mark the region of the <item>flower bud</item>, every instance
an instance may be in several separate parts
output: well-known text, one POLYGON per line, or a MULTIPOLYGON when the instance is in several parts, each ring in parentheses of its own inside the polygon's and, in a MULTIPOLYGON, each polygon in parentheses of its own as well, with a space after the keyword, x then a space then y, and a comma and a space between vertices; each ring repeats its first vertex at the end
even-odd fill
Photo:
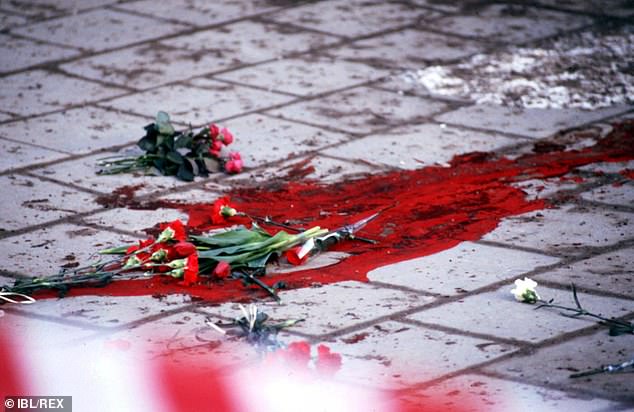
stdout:
POLYGON ((173 239, 175 234, 175 230, 170 227, 166 227, 160 234, 157 240, 158 243, 162 243, 173 239))

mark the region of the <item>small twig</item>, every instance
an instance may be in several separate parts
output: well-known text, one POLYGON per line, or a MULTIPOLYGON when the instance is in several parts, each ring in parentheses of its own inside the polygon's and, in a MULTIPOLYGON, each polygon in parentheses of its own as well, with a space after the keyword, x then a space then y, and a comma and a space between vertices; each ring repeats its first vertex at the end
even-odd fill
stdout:
POLYGON ((569 378, 577 378, 595 375, 595 374, 608 373, 613 373, 622 371, 630 367, 634 367, 634 358, 619 364, 612 364, 604 365, 598 368, 588 371, 573 374, 569 375, 569 378))

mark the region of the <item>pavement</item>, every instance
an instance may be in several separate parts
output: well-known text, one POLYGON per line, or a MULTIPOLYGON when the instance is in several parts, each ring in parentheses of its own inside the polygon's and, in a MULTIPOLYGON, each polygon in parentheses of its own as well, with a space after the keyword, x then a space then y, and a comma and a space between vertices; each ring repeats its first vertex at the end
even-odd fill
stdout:
MULTIPOLYGON (((401 74, 433 65, 459 64, 475 54, 496 52, 627 23, 634 10, 628 1, 539 1, 511 7, 503 3, 426 0, 387 2, 353 0, 309 2, 287 0, 227 1, 0 0, 1 51, 0 156, 0 284, 56 272, 64 263, 89 261, 97 250, 145 237, 143 230, 158 222, 188 217, 176 209, 138 210, 103 206, 96 200, 122 187, 138 185, 137 198, 209 202, 239 186, 263 184, 284 175, 289 166, 307 160, 314 168, 307 177, 330 184, 379 173, 448 164, 454 156, 476 151, 518 156, 543 139, 550 141, 564 128, 605 135, 613 123, 634 118, 632 100, 588 110, 574 107, 517 108, 430 93, 401 74), (214 175, 188 184, 169 177, 130 174, 105 176, 95 174, 97 159, 132 148, 159 109, 168 112, 179 127, 217 122, 232 130, 247 169, 239 176, 214 175)), ((576 283, 583 305, 610 316, 634 320, 634 187, 630 179, 614 184, 620 171, 634 169, 633 162, 587 164, 560 178, 523 182, 527 198, 553 200, 553 207, 509 217, 484 236, 435 253, 371 270, 367 282, 349 281, 283 292, 281 306, 264 299, 257 305, 275 319, 307 318, 279 335, 282 343, 308 341, 315 359, 320 343, 341 356, 342 364, 325 392, 299 392, 294 378, 268 381, 289 388, 278 400, 290 410, 389 410, 395 399, 421 407, 441 398, 444 410, 557 411, 634 410, 634 380, 631 372, 570 379, 570 373, 630 360, 634 352, 634 335, 609 336, 606 328, 587 318, 570 318, 515 302, 510 292, 515 279, 527 276, 537 280, 541 296, 572 304, 569 283, 576 283), (370 394, 393 398, 368 405, 370 394)), ((186 296, 111 296, 104 294, 41 300, 31 305, 2 305, 2 374, 22 383, 23 395, 70 395, 76 410, 129 410, 170 409, 139 386, 152 380, 144 361, 177 351, 180 362, 202 365, 215 356, 223 359, 224 375, 261 362, 254 348, 240 340, 224 338, 205 324, 207 318, 226 321, 242 315, 236 303, 211 304, 186 296)), ((245 393, 266 382, 249 380, 245 393)), ((224 409, 199 405, 191 410, 224 409)), ((286 410, 273 402, 268 410, 286 410)), ((571 144, 586 144, 578 136, 571 144)))

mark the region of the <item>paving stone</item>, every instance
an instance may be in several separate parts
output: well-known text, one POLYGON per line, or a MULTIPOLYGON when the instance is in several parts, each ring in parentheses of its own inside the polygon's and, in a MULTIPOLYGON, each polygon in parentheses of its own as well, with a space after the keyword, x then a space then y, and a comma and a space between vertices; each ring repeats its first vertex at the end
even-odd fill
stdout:
POLYGON ((435 120, 449 123, 474 127, 503 132, 519 134, 530 138, 543 138, 548 137, 563 129, 575 127, 617 114, 627 109, 627 106, 617 106, 591 111, 587 111, 579 109, 517 109, 491 105, 473 105, 440 115, 435 120))
POLYGON ((431 62, 445 62, 468 56, 483 50, 483 46, 477 42, 441 34, 409 29, 367 39, 356 41, 327 51, 328 54, 351 61, 363 63, 376 67, 399 69, 418 69, 427 65, 431 62))
POLYGON ((225 181, 228 184, 249 184, 267 182, 273 181, 277 179, 287 180, 297 179, 300 175, 302 179, 309 179, 316 180, 323 183, 327 183, 348 180, 352 180, 371 173, 378 173, 385 170, 377 166, 376 167, 367 162, 351 162, 318 155, 316 156, 308 156, 290 160, 267 168, 240 174, 231 177, 225 181))
POLYGON ((600 174, 621 173, 627 170, 634 170, 634 160, 630 161, 624 162, 602 162, 589 164, 578 168, 578 170, 595 172, 600 174))
POLYGON ((119 4, 114 7, 121 10, 128 10, 154 16, 160 18, 166 18, 184 23, 192 24, 198 26, 208 26, 231 20, 242 18, 273 10, 277 7, 272 2, 260 0, 245 2, 238 2, 230 0, 226 0, 210 2, 203 0, 174 0, 167 2, 161 2, 159 3, 149 0, 119 4))
POLYGON ((0 113, 0 122, 4 122, 10 120, 11 120, 15 117, 7 113, 1 112, 0 113))
MULTIPOLYGON (((2 172, 16 168, 21 168, 29 165, 63 158, 68 155, 59 152, 25 144, 7 140, 0 138, 0 152, 7 154, 0 157, 0 172, 2 172)), ((1 130, 5 127, 0 125, 0 134, 2 134, 1 130)))
POLYGON ((8 35, 0 34, 0 52, 3 57, 0 61, 0 72, 8 72, 47 62, 48 61, 71 57, 80 53, 76 50, 45 44, 25 39, 15 38, 8 35))
MULTIPOLYGON (((429 324, 435 324, 458 329, 463 331, 490 335, 495 337, 537 343, 556 337, 561 334, 592 326, 596 322, 589 318, 573 318, 562 316, 559 310, 546 308, 534 310, 536 306, 517 302, 509 291, 513 288, 513 282, 509 280, 509 285, 487 293, 465 297, 464 299, 410 315, 410 318, 429 324)), ((609 317, 614 316, 624 316, 634 312, 631 300, 616 299, 582 293, 578 293, 579 299, 587 310, 609 317)), ((554 298, 554 303, 566 306, 575 307, 572 291, 554 289, 538 285, 537 291, 541 298, 547 301, 554 298)))
POLYGON ((4 1, 1 7, 5 10, 14 12, 38 19, 51 17, 69 13, 75 14, 79 11, 115 3, 118 0, 84 0, 80 1, 74 0, 35 0, 23 1, 19 0, 17 1, 4 1))
POLYGON ((603 327, 594 334, 569 340, 559 344, 543 348, 528 356, 517 357, 486 367, 487 371, 494 372, 504 377, 520 379, 524 382, 579 390, 590 395, 602 396, 615 400, 619 397, 628 400, 630 408, 634 399, 634 379, 630 379, 626 374, 598 374, 591 377, 574 379, 568 378, 571 373, 590 370, 608 364, 620 363, 631 359, 632 337, 628 336, 611 337, 603 327))
MULTIPOLYGON (((0 31, 4 32, 8 32, 16 27, 20 26, 28 22, 27 18, 23 16, 1 12, 0 13, 0 31)), ((4 9, 4 3, 3 6, 4 9)))
POLYGON ((557 196, 558 193, 566 191, 571 191, 579 188, 579 184, 572 181, 556 177, 558 178, 542 179, 533 179, 512 183, 513 186, 523 191, 526 195, 526 199, 530 201, 540 199, 548 199, 557 196))
POLYGON ((11 113, 22 115, 34 114, 61 109, 68 106, 93 101, 123 93, 121 89, 108 88, 95 83, 38 70, 13 75, 3 78, 4 87, 0 93, 0 103, 11 113))
POLYGON ((387 388, 401 387, 430 380, 492 359, 514 350, 513 346, 480 339, 449 334, 411 325, 394 322, 385 322, 341 338, 334 343, 327 343, 332 352, 340 353, 343 358, 342 368, 337 374, 337 378, 343 381, 351 381, 359 384, 387 388))
POLYGON ((8 271, 17 272, 32 277, 49 275, 58 273, 62 265, 74 262, 85 264, 98 260, 95 253, 101 250, 135 241, 130 236, 126 236, 82 226, 70 224, 61 224, 40 229, 17 236, 10 237, 0 240, 0 268, 8 271))
POLYGON ((590 24, 593 20, 588 17, 529 7, 523 5, 519 6, 513 5, 490 5, 478 10, 473 15, 463 15, 449 16, 431 21, 428 26, 447 33, 490 39, 507 43, 522 43, 550 36, 590 24))
POLYGON ((385 76, 387 72, 370 68, 364 65, 347 62, 324 57, 309 57, 290 59, 276 61, 225 73, 219 75, 218 78, 296 95, 307 96, 335 90, 359 84, 385 76))
POLYGON ((519 143, 516 139, 508 138, 497 134, 476 132, 435 124, 428 123, 419 125, 413 125, 395 129, 388 132, 357 139, 345 144, 323 151, 328 155, 342 155, 354 159, 372 159, 373 162, 403 169, 416 169, 427 165, 446 164, 456 155, 476 151, 489 151, 498 149, 504 146, 519 143))
POLYGON ((153 118, 136 117, 99 108, 83 107, 62 112, 11 123, 0 125, 0 136, 8 138, 17 138, 26 143, 30 143, 73 154, 80 154, 117 145, 133 143, 139 140, 145 133, 143 127, 152 122, 153 118))
POLYGON ((94 51, 106 50, 139 42, 175 33, 186 28, 185 26, 107 9, 100 9, 37 23, 16 29, 14 33, 41 40, 54 42, 87 50, 94 51))
MULTIPOLYGON (((120 343, 131 349, 137 359, 161 359, 185 364, 192 368, 201 369, 226 370, 227 374, 236 373, 237 367, 259 362, 260 355, 255 348, 244 341, 224 336, 205 324, 206 316, 199 313, 185 311, 149 321, 138 326, 127 328, 106 336, 95 335, 94 344, 105 345, 120 343)), ((282 342, 284 334, 280 334, 282 342)))
POLYGON ((583 247, 592 247, 607 246, 633 237, 632 221, 634 217, 632 214, 609 211, 594 207, 572 206, 568 205, 557 209, 547 209, 504 219, 496 229, 484 236, 482 240, 488 240, 541 250, 547 253, 559 253, 569 255, 574 255, 583 252, 583 247))
POLYGON ((182 295, 167 295, 159 299, 151 296, 133 296, 129 297, 113 296, 84 296, 44 299, 39 299, 35 304, 27 305, 22 305, 16 308, 22 314, 28 317, 38 316, 52 318, 56 318, 62 322, 72 322, 76 326, 83 326, 88 329, 101 328, 118 328, 128 323, 141 320, 168 311, 173 311, 190 303, 190 297, 182 295))
POLYGON ((515 278, 538 267, 550 265, 557 263, 559 259, 543 255, 467 242, 464 242, 454 248, 428 256, 405 261, 375 269, 368 273, 368 278, 372 281, 377 281, 406 287, 417 290, 445 295, 454 295, 468 292, 495 282, 507 279, 512 283, 515 278))
POLYGON ((124 208, 117 208, 98 213, 85 218, 84 220, 89 223, 99 225, 103 227, 113 228, 138 233, 140 237, 145 235, 144 229, 149 229, 162 222, 167 222, 179 219, 185 223, 188 215, 176 209, 168 209, 160 208, 153 210, 136 210, 124 208))
POLYGON ((232 151, 239 151, 246 166, 253 167, 298 155, 306 152, 318 150, 323 147, 343 141, 346 137, 342 134, 328 131, 319 128, 281 120, 265 116, 253 114, 248 116, 237 118, 226 122, 226 126, 235 135, 235 142, 228 148, 232 151))
POLYGON ((285 10, 270 16, 277 21, 284 22, 343 36, 354 37, 366 35, 414 23, 420 18, 427 19, 436 17, 440 14, 429 10, 417 8, 403 4, 387 3, 374 0, 370 1, 358 0, 336 0, 326 3, 310 4, 285 10))
POLYGON ((583 193, 581 194, 581 198, 586 200, 614 205, 618 205, 630 207, 634 207, 634 186, 631 182, 626 184, 614 185, 612 184, 599 187, 583 193))
POLYGON ((173 119, 185 116, 195 125, 207 124, 212 121, 229 117, 245 112, 263 108, 293 100, 291 97, 207 79, 199 79, 193 83, 196 87, 177 85, 160 88, 119 98, 102 103, 103 105, 148 116, 155 116, 158 110, 167 111, 173 119))
POLYGON ((176 202, 180 202, 185 204, 198 203, 212 203, 223 195, 225 188, 214 183, 206 184, 201 188, 193 189, 182 192, 173 193, 160 197, 161 200, 176 202))
POLYGON ((626 17, 634 15, 634 7, 630 2, 621 0, 594 0, 579 2, 572 0, 539 0, 540 4, 561 9, 578 11, 591 13, 593 14, 608 15, 618 17, 626 17))
POLYGON ((579 261, 539 275, 535 276, 535 280, 544 280, 557 282, 563 285, 569 285, 573 283, 577 286, 583 288, 588 288, 618 294, 629 297, 634 296, 634 248, 627 248, 579 261))
POLYGON ((326 44, 334 42, 336 38, 330 36, 286 28, 273 24, 250 22, 242 22, 228 26, 202 31, 189 35, 176 37, 146 45, 116 51, 82 59, 63 65, 62 69, 69 72, 96 79, 101 79, 142 89, 237 67, 246 64, 278 58, 290 53, 321 47, 326 44))
MULTIPOLYGON (((35 354, 39 351, 44 351, 53 347, 60 347, 69 345, 73 340, 83 338, 90 335, 94 330, 86 329, 79 326, 74 326, 70 323, 61 323, 45 319, 41 319, 25 316, 4 306, 4 315, 0 317, 0 331, 3 331, 3 335, 10 336, 10 339, 3 340, 3 344, 7 344, 14 347, 11 352, 15 359, 24 357, 27 353, 31 355, 35 354), (28 347, 28 351, 24 349, 28 347)), ((21 309, 27 305, 20 305, 21 309)), ((31 306, 38 305, 39 303, 29 305, 31 306)), ((5 350, 10 349, 5 346, 5 350)))
POLYGON ((366 133, 389 126, 398 126, 406 123, 421 122, 428 116, 438 112, 446 108, 443 103, 413 96, 402 96, 389 92, 365 87, 361 87, 319 99, 298 103, 268 112, 281 118, 303 121, 312 124, 328 126, 353 133, 366 133))
MULTIPOLYGON (((294 319, 306 319, 293 327, 293 332, 299 332, 312 335, 319 335, 332 332, 412 307, 418 306, 431 302, 432 298, 395 290, 378 288, 370 284, 351 281, 347 281, 318 287, 305 288, 279 292, 283 304, 272 302, 263 302, 257 305, 273 319, 279 320, 294 319), (327 301, 327 305, 322 304, 327 301)), ((215 315, 230 318, 236 317, 239 311, 238 305, 224 304, 219 307, 213 307, 204 310, 215 315)))
POLYGON ((448 400, 444 405, 448 410, 454 406, 464 412, 499 411, 510 411, 525 412, 536 410, 546 412, 577 411, 600 411, 617 410, 621 404, 604 399, 595 398, 590 395, 572 395, 562 391, 553 390, 538 386, 473 374, 467 374, 443 381, 417 393, 409 396, 414 402, 430 398, 448 400), (459 403, 450 401, 457 398, 459 403))
POLYGON ((0 209, 4 211, 11 211, 0 216, 0 225, 3 230, 14 230, 51 221, 80 212, 88 211, 98 207, 91 195, 84 193, 59 185, 41 181, 38 179, 14 175, 0 176, 1 184, 5 191, 5 195, 0 200, 0 209))
POLYGON ((63 162, 32 170, 33 174, 49 178, 61 182, 74 185, 106 194, 111 194, 118 188, 133 192, 135 197, 151 194, 158 194, 162 191, 181 185, 186 184, 173 176, 147 175, 142 171, 109 175, 100 175, 96 172, 101 169, 97 162, 111 156, 136 156, 140 154, 140 150, 133 149, 129 150, 123 150, 116 153, 106 152, 63 162))

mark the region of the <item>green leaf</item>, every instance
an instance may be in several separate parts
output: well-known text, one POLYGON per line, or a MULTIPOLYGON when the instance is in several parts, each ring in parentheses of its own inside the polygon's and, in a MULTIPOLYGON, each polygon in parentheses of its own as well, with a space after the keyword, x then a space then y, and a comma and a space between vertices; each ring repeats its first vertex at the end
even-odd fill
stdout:
POLYGON ((156 124, 158 131, 162 135, 172 135, 175 131, 174 127, 171 124, 169 116, 166 112, 158 111, 156 118, 156 124))
POLYGON ((100 254, 125 254, 129 247, 133 246, 133 244, 129 244, 131 245, 124 245, 107 249, 99 251, 100 254))
POLYGON ((182 155, 179 153, 175 151, 171 151, 167 153, 166 158, 170 161, 177 164, 181 165, 184 163, 184 159, 182 155))
POLYGON ((250 230, 243 227, 236 229, 219 233, 209 236, 190 236, 194 241, 206 245, 223 247, 255 242, 259 242, 271 237, 267 232, 250 230))
POLYGON ((196 176, 200 174, 200 171, 198 166, 196 162, 192 159, 188 157, 184 157, 184 158, 190 165, 193 175, 196 176))
POLYGON ((147 152, 154 152, 156 148, 155 139, 153 139, 147 136, 146 136, 139 140, 137 144, 141 149, 147 152))
POLYGON ((174 145, 175 149, 188 148, 190 150, 193 139, 193 137, 191 133, 185 133, 187 134, 182 134, 177 137, 174 142, 174 145))
POLYGON ((189 168, 191 167, 188 162, 185 162, 181 164, 176 173, 176 176, 182 180, 187 181, 193 181, 194 179, 194 175, 190 169, 189 168))

